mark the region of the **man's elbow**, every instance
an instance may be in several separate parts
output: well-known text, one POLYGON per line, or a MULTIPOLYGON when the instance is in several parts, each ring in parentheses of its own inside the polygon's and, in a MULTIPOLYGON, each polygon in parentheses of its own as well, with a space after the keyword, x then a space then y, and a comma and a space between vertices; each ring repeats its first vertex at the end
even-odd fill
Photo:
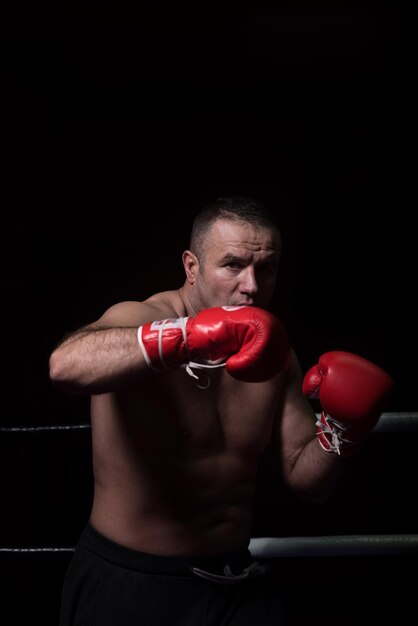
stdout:
POLYGON ((49 377, 54 385, 59 386, 64 379, 64 374, 65 370, 63 360, 57 351, 54 351, 49 358, 49 377))
POLYGON ((49 378, 54 386, 61 391, 69 393, 81 393, 82 391, 78 382, 71 373, 71 369, 63 356, 59 350, 56 350, 50 355, 49 362, 49 378))

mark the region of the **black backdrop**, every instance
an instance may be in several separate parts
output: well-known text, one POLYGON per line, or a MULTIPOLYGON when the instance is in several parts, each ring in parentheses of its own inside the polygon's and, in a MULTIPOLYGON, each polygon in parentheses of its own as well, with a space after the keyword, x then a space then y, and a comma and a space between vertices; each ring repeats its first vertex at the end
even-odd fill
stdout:
POLYGON ((243 3, 155 6, 103 3, 55 4, 11 2, 3 29, 2 79, 3 135, 3 292, 6 304, 3 361, 7 363, 7 392, 13 398, 5 421, 11 424, 68 421, 68 400, 53 394, 47 376, 47 356, 63 333, 96 318, 107 306, 121 299, 141 299, 160 289, 175 288, 184 280, 179 256, 187 243, 192 213, 210 198, 230 194, 257 196, 275 208, 284 236, 284 250, 274 309, 284 320, 305 370, 327 349, 350 349, 381 364, 396 378, 397 386, 390 410, 415 410, 414 382, 417 376, 414 305, 415 275, 414 194, 410 151, 413 114, 411 42, 408 32, 410 17, 400 2, 323 2, 243 3))

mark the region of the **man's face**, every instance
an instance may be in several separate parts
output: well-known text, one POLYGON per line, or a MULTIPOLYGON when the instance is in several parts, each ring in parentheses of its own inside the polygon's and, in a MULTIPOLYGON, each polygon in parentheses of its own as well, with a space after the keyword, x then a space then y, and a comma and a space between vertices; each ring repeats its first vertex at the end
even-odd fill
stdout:
POLYGON ((252 305, 266 308, 270 301, 274 290, 281 247, 279 234, 263 227, 257 227, 246 223, 236 222, 225 219, 219 219, 213 225, 211 230, 208 234, 203 258, 199 268, 196 286, 198 298, 201 303, 201 307, 252 305))

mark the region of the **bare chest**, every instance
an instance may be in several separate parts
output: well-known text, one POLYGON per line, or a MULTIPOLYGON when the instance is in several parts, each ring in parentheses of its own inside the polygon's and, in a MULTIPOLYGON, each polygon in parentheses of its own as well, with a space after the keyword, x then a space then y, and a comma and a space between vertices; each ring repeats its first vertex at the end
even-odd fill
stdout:
POLYGON ((255 457, 262 453, 270 440, 280 392, 280 386, 277 380, 264 383, 252 384, 239 382, 223 371, 210 372, 210 384, 202 388, 197 385, 195 380, 189 377, 183 369, 160 377, 154 377, 145 390, 138 394, 133 390, 123 406, 123 412, 128 418, 128 423, 134 431, 139 445, 154 448, 175 450, 176 454, 189 457, 220 453, 225 450, 235 454, 255 457))

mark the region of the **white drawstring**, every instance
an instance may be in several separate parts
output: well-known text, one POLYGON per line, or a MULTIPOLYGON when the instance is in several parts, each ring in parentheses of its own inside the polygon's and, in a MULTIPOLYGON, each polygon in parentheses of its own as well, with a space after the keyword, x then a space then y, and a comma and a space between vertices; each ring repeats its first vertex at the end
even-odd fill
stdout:
POLYGON ((224 568, 224 575, 221 575, 206 571, 196 567, 192 567, 192 572, 197 576, 213 582, 224 584, 228 584, 240 582, 256 576, 265 574, 269 569, 267 565, 261 565, 258 561, 254 561, 239 574, 233 574, 231 567, 227 564, 224 568))

